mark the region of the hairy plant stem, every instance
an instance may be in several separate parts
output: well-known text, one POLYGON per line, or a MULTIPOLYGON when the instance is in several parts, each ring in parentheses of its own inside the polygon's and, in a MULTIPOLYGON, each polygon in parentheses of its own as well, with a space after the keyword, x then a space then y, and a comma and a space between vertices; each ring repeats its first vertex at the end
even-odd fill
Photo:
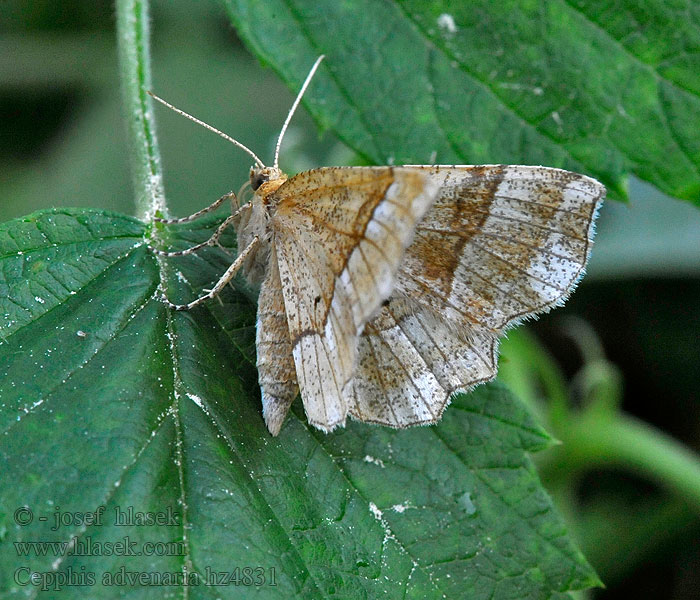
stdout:
POLYGON ((147 92, 151 87, 148 0, 118 0, 116 4, 118 51, 120 73, 124 110, 128 126, 128 139, 135 194, 136 214, 140 218, 149 222, 157 211, 165 214, 166 210, 162 182, 162 174, 160 156, 157 143, 152 101, 147 92))

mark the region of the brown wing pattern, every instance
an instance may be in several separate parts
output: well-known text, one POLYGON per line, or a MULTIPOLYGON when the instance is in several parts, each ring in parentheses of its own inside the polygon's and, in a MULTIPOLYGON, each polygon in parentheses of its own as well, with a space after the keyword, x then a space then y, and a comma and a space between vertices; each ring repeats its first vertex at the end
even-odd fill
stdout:
POLYGON ((298 392, 298 387, 292 351, 276 254, 273 246, 267 266, 267 274, 261 286, 258 302, 256 333, 257 363, 263 408, 263 416, 269 431, 274 435, 278 434, 289 409, 298 392))
POLYGON ((508 326, 511 322, 548 309, 564 300, 583 273, 591 244, 594 220, 606 189, 592 178, 559 169, 521 166, 422 167, 442 188, 433 206, 417 227, 414 242, 408 249, 398 277, 397 292, 419 299, 450 319, 497 332, 508 326))
POLYGON ((303 403, 310 423, 328 431, 345 421, 348 410, 344 389, 352 377, 357 353, 358 336, 367 322, 393 290, 400 261, 413 236, 416 223, 425 213, 437 194, 437 185, 423 172, 413 169, 384 167, 319 169, 298 175, 285 182, 268 200, 278 206, 271 223, 273 245, 276 251, 291 346, 303 403))
POLYGON ((477 167, 422 167, 442 188, 432 208, 417 227, 414 243, 408 248, 399 276, 397 291, 420 299, 448 318, 495 331, 501 331, 513 321, 550 308, 564 300, 583 273, 591 244, 594 219, 606 189, 596 181, 586 176, 546 167, 496 166, 477 167))
POLYGON ((348 392, 349 412, 355 419, 398 427, 433 423, 439 420, 452 392, 458 389, 465 389, 494 377, 496 372, 497 338, 493 334, 466 329, 459 329, 427 307, 403 298, 393 298, 365 328, 359 344, 359 356, 354 378, 348 392))
POLYGON ((441 190, 431 209, 416 227, 415 239, 404 255, 392 301, 366 326, 359 345, 358 366, 347 396, 353 418, 399 427, 435 422, 441 415, 452 391, 471 387, 496 376, 497 336, 511 323, 562 303, 584 271, 590 247, 595 216, 606 189, 588 177, 557 169, 519 166, 413 167, 428 174, 441 190))

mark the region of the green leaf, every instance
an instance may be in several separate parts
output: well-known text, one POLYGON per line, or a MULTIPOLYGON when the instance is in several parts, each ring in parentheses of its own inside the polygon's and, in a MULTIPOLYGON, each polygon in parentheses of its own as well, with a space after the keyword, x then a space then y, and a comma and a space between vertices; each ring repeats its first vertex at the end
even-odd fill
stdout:
POLYGON ((541 164, 590 173, 608 185, 615 196, 626 197, 626 175, 631 172, 669 194, 700 204, 700 72, 697 47, 700 42, 700 15, 697 4, 670 4, 661 0, 643 3, 600 0, 593 2, 510 0, 506 2, 395 0, 391 1, 315 2, 311 0, 223 0, 232 20, 249 47, 296 91, 316 56, 327 55, 305 101, 317 121, 334 132, 372 163, 480 163, 541 164))
MULTIPOLYGON (((527 453, 547 448, 553 442, 506 389, 496 383, 456 397, 440 425, 401 431, 355 423, 329 436, 309 428, 298 404, 277 439, 269 436, 262 420, 254 366, 255 292, 239 280, 221 299, 189 312, 169 312, 157 296, 161 270, 168 273, 170 295, 188 299, 215 280, 229 258, 219 249, 161 264, 143 244, 149 228, 133 218, 106 212, 62 209, 43 212, 0 225, 0 294, 3 318, 0 333, 0 596, 60 597, 154 597, 146 582, 171 582, 157 592, 191 598, 563 598, 567 592, 598 584, 597 578, 572 543, 537 478, 527 453), (167 524, 118 524, 117 517, 129 511, 163 513, 167 524), (28 542, 72 542, 73 554, 58 547, 32 547, 28 542), (229 573, 226 586, 209 587, 214 573, 229 573), (100 520, 88 524, 79 514, 93 511, 100 520), (184 590, 177 583, 186 571, 192 586, 184 590), (65 582, 92 575, 82 586, 65 582), (56 528, 57 513, 66 519, 56 528)), ((168 233, 175 248, 206 240, 216 220, 195 226, 173 228, 168 233)))

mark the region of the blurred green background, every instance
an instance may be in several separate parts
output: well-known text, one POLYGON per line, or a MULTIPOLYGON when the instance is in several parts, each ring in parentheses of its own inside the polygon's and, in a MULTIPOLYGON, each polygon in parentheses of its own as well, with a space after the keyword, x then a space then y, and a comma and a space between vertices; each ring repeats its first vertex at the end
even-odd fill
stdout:
MULTIPOLYGON (((600 217, 596 244, 587 277, 565 307, 527 326, 558 363, 568 381, 575 384, 586 353, 602 351, 622 375, 624 410, 658 427, 696 451, 700 449, 700 212, 688 204, 664 197, 646 183, 630 180, 630 205, 607 202, 600 217)), ((18 1, 0 1, 0 221, 54 206, 91 206, 133 214, 134 209, 117 67, 113 4, 107 0, 18 1)), ((567 517, 584 551, 608 587, 591 595, 606 599, 629 597, 687 599, 700 597, 700 518, 696 509, 672 497, 642 477, 610 466, 563 474, 543 466, 542 475, 567 517)), ((151 7, 154 92, 250 146, 265 162, 271 159, 276 137, 294 96, 244 49, 216 1, 158 0, 151 7)), ((229 190, 237 190, 248 174, 250 158, 212 134, 161 107, 155 107, 168 202, 173 214, 183 215, 203 207, 229 190)), ((311 119, 301 109, 288 131, 281 157, 282 168, 291 173, 316 166, 352 163, 355 154, 329 134, 320 137, 311 119)), ((505 353, 512 352, 520 334, 512 334, 505 353)))

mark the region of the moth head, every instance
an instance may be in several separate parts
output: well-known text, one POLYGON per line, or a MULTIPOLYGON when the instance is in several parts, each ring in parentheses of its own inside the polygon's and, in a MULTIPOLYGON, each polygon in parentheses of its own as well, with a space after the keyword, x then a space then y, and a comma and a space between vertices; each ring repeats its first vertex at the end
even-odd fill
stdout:
POLYGON ((263 167, 253 166, 250 170, 250 184, 254 192, 262 188, 261 192, 265 193, 269 193, 273 191, 286 181, 287 177, 278 167, 263 167))

